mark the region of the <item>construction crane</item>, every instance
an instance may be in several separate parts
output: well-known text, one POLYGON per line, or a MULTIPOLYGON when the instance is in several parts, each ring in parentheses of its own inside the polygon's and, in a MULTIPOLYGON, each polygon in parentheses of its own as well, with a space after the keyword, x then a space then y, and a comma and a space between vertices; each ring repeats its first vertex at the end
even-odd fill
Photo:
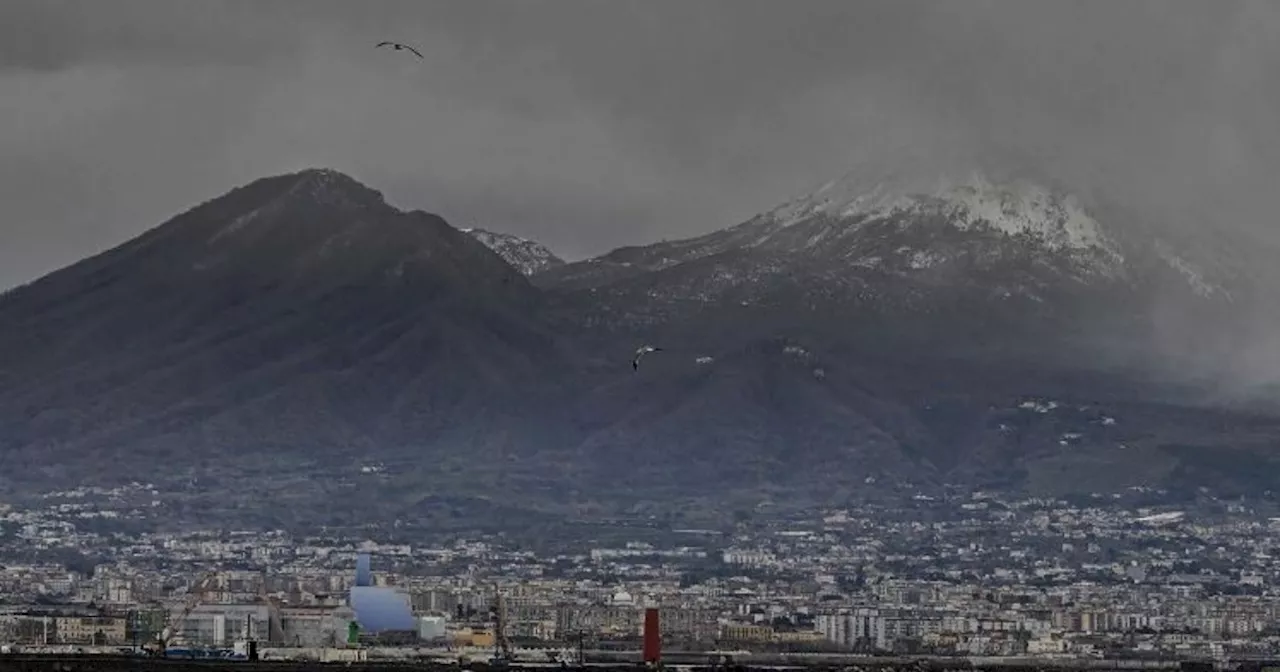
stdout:
POLYGON ((129 611, 130 627, 132 634, 132 644, 135 652, 141 651, 147 654, 153 654, 159 634, 159 628, 164 628, 165 622, 159 623, 159 627, 153 622, 151 617, 153 613, 164 613, 164 606, 158 602, 145 602, 137 608, 129 611))
MULTIPOLYGON (((260 581, 258 585, 257 600, 268 607, 269 613, 267 625, 266 641, 275 641, 277 634, 283 637, 283 633, 273 631, 271 624, 278 621, 280 611, 282 607, 281 600, 268 591, 268 574, 265 568, 260 571, 260 581)), ((250 634, 246 632, 246 640, 250 634)))
POLYGON ((168 648, 173 639, 180 637, 186 619, 202 599, 216 575, 216 571, 211 570, 202 573, 187 594, 183 608, 176 619, 166 616, 166 622, 155 644, 155 650, 147 649, 161 656, 165 656, 168 648))
POLYGON ((494 583, 495 600, 492 609, 495 623, 494 634, 494 641, 495 653, 489 664, 496 666, 508 666, 514 659, 511 645, 506 633, 507 616, 505 599, 497 583, 494 583))

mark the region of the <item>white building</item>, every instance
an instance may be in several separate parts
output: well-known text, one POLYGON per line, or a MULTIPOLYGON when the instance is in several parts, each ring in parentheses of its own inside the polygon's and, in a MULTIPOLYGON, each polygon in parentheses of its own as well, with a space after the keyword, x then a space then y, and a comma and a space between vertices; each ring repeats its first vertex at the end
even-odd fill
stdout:
POLYGON ((280 643, 285 646, 308 647, 333 647, 342 645, 347 639, 349 625, 355 617, 354 611, 347 606, 333 607, 311 607, 297 606, 281 608, 279 613, 280 627, 280 643))
MULTIPOLYGON (((209 604, 196 606, 179 625, 174 634, 174 643, 189 646, 231 646, 237 641, 250 639, 265 642, 276 642, 279 638, 271 638, 273 632, 270 606, 263 605, 209 604)), ((278 635, 278 623, 274 629, 278 635)))
POLYGON ((815 620, 816 627, 827 640, 850 649, 860 646, 871 646, 877 649, 887 649, 889 643, 886 636, 884 619, 877 608, 862 608, 842 609, 835 612, 818 615, 815 620))

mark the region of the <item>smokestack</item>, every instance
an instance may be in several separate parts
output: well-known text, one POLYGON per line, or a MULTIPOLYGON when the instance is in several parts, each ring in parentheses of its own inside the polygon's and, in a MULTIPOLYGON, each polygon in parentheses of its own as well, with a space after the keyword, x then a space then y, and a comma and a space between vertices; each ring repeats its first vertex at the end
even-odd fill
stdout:
POLYGON ((656 665, 660 663, 661 653, 661 643, 659 613, 658 608, 647 608, 645 611, 643 645, 643 663, 656 665))

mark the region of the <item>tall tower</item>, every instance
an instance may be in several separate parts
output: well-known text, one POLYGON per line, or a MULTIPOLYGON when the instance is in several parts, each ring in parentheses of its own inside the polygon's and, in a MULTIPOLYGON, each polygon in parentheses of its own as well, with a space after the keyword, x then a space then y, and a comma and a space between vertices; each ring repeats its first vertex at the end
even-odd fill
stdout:
POLYGON ((661 642, 659 612, 658 608, 646 608, 644 620, 643 649, 643 660, 645 664, 657 666, 661 661, 661 642))

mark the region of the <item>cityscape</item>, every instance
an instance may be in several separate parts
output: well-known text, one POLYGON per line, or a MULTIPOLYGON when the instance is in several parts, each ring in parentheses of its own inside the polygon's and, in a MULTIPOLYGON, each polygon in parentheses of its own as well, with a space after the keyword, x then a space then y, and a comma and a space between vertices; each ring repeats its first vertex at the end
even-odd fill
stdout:
POLYGON ((664 649, 685 651, 734 651, 742 655, 783 654, 915 655, 1060 659, 1233 660, 1280 654, 1280 518, 1263 518, 1244 500, 1194 504, 1191 511, 1142 504, 1159 493, 1136 491, 1077 500, 1017 499, 981 492, 903 498, 899 503, 740 520, 726 529, 678 529, 640 522, 614 531, 606 545, 583 539, 563 540, 561 552, 532 551, 499 535, 470 536, 454 533, 417 541, 292 535, 280 532, 94 532, 99 520, 143 518, 157 488, 136 482, 120 489, 85 488, 48 494, 44 508, 4 509, 2 638, 9 651, 142 651, 154 649, 164 633, 169 652, 232 651, 253 640, 264 655, 283 658, 337 656, 339 650, 377 656, 487 660, 498 655, 535 660, 572 660, 579 652, 638 651, 646 610, 658 609, 664 649))
POLYGON ((625 672, 1280 672, 1280 236, 1275 195, 1280 168, 1280 0, 697 0, 95 0, 0 0, 0 672, 409 672, 625 672))

